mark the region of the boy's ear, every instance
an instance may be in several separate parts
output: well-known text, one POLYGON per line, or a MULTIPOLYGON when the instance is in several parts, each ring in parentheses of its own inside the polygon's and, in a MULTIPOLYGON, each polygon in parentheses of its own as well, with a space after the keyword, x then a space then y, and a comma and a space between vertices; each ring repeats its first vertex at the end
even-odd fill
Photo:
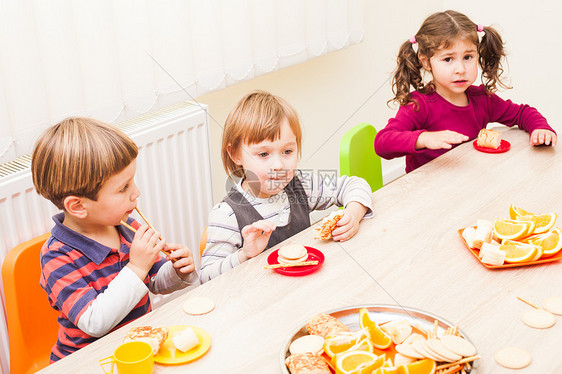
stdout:
POLYGON ((241 165, 241 161, 237 154, 236 156, 232 151, 232 149, 231 144, 228 144, 226 148, 227 152, 234 163, 239 166, 241 165))
POLYGON ((429 62, 429 60, 426 55, 420 54, 419 53, 418 57, 421 63, 423 68, 428 71, 431 71, 431 66, 429 62))
POLYGON ((79 197, 75 196, 68 196, 64 198, 63 203, 66 213, 67 213, 77 218, 82 219, 87 216, 87 211, 84 205, 84 198, 79 197))

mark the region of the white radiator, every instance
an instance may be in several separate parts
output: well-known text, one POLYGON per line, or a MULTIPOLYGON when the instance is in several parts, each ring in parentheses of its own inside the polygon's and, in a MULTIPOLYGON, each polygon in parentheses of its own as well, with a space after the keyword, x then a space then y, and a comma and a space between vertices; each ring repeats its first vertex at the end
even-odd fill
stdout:
MULTIPOLYGON (((134 140, 139 147, 137 162, 136 182, 142 192, 137 205, 150 222, 168 242, 182 243, 192 249, 197 267, 199 266, 199 242, 201 234, 206 225, 208 214, 212 205, 212 192, 210 162, 208 113, 205 106, 188 103, 182 103, 117 125, 134 140)), ((0 262, 2 262, 7 252, 17 244, 49 231, 53 225, 51 216, 58 212, 55 206, 35 192, 29 168, 30 156, 26 155, 13 162, 0 165, 0 262)), ((3 295, 2 289, 2 306, 0 313, 0 372, 8 373, 8 342, 3 295)))

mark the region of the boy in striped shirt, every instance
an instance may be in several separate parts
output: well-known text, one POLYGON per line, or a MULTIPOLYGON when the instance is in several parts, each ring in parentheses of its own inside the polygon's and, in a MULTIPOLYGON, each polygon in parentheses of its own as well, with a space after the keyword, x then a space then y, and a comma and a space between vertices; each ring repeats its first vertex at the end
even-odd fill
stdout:
POLYGON ((81 348, 113 330, 149 312, 151 308, 148 292, 165 294, 199 283, 191 252, 187 247, 177 244, 167 244, 159 240, 160 234, 129 217, 136 205, 140 192, 134 181, 138 148, 132 140, 116 128, 99 121, 87 118, 68 118, 47 130, 39 139, 34 148, 31 166, 34 184, 37 192, 55 204, 62 212, 53 217, 55 225, 41 252, 42 273, 40 283, 47 293, 51 306, 60 312, 58 339, 51 352, 51 363, 81 348), (122 219, 137 230, 135 234, 119 224, 122 219), (159 254, 165 246, 171 253, 168 261, 159 254))

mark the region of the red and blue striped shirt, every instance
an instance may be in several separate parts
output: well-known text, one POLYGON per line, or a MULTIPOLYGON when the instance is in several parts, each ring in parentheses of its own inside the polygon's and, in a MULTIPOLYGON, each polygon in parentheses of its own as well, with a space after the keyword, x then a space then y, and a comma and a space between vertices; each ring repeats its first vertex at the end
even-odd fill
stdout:
MULTIPOLYGON (((50 304, 53 308, 61 312, 58 318, 59 326, 58 339, 51 352, 51 363, 58 360, 98 339, 85 333, 77 327, 79 319, 99 294, 103 293, 110 283, 129 262, 129 251, 134 235, 131 231, 121 226, 117 226, 121 240, 121 245, 119 249, 107 247, 70 229, 62 224, 64 217, 64 213, 59 213, 53 217, 55 225, 51 231, 51 236, 46 242, 41 251, 41 263, 42 271, 40 283, 47 293, 50 304)), ((142 316, 151 310, 148 292, 130 312, 114 329, 118 328, 142 316)), ((155 275, 166 260, 159 255, 144 281, 148 287, 151 278, 155 275)), ((130 217, 127 222, 132 226, 137 228, 141 225, 130 217)))

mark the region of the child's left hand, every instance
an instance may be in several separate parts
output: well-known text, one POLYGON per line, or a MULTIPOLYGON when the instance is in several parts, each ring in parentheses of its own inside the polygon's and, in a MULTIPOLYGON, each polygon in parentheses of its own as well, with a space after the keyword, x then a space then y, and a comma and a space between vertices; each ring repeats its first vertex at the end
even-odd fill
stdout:
POLYGON ((167 244, 167 248, 171 253, 167 256, 169 260, 178 259, 174 262, 171 263, 178 276, 183 279, 187 279, 191 273, 195 270, 195 267, 192 252, 186 247, 180 244, 167 244))
POLYGON ((367 211, 367 208, 361 204, 357 202, 351 202, 345 207, 343 216, 336 224, 337 228, 332 231, 332 236, 334 241, 346 241, 352 238, 358 231, 360 222, 367 211))
POLYGON ((557 141, 557 137, 555 133, 549 130, 545 129, 537 129, 532 132, 529 139, 529 144, 532 146, 541 145, 543 144, 548 145, 555 146, 557 141))

